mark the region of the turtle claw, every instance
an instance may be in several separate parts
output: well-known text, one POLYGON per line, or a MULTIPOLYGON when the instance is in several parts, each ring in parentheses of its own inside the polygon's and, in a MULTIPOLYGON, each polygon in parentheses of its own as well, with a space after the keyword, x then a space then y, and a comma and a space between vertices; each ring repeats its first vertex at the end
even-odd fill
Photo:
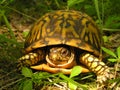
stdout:
POLYGON ((111 80, 115 78, 114 74, 109 71, 111 70, 106 70, 108 71, 103 71, 105 72, 99 75, 97 75, 97 90, 113 90, 110 88, 113 88, 116 84, 114 82, 114 86, 112 82, 111 84, 108 80, 111 80), (110 89, 105 89, 108 88, 110 89))
POLYGON ((109 72, 105 72, 105 73, 98 75, 97 76, 97 82, 101 84, 107 83, 107 80, 110 80, 114 78, 114 75, 113 74, 109 72))
POLYGON ((107 81, 109 78, 104 75, 100 75, 98 76, 97 77, 97 83, 102 85, 103 84, 107 83, 107 81))

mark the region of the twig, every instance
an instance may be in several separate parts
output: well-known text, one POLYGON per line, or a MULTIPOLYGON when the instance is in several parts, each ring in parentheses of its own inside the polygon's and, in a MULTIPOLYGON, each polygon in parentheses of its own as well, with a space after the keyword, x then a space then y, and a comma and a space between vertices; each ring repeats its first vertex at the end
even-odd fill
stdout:
POLYGON ((13 8, 7 6, 7 8, 12 10, 18 13, 31 19, 36 21, 37 19, 34 18, 30 16, 19 11, 13 8))
POLYGON ((19 79, 15 81, 5 85, 0 88, 0 90, 4 90, 3 89, 12 85, 22 80, 23 79, 19 79))
POLYGON ((0 80, 9 75, 12 73, 17 71, 17 69, 14 69, 14 70, 1 77, 0 76, 0 80))
POLYGON ((18 77, 14 77, 16 78, 9 79, 4 81, 4 84, 3 82, 1 86, 3 86, 7 83, 14 81, 18 79, 18 77))
POLYGON ((120 31, 120 29, 114 29, 106 28, 101 29, 104 31, 114 31, 112 32, 116 31, 120 31))
MULTIPOLYGON (((69 88, 65 87, 62 86, 56 83, 54 83, 55 86, 62 89, 62 90, 71 90, 69 88), (66 88, 67 88, 68 89, 66 89, 66 88)), ((53 82, 52 80, 48 78, 48 81, 53 82)))

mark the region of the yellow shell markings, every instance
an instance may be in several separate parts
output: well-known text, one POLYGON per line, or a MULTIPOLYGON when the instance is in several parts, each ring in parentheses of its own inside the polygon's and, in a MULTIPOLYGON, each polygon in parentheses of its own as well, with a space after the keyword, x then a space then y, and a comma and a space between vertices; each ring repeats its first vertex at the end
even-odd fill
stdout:
MULTIPOLYGON (((54 22, 56 23, 51 26, 54 27, 52 32, 49 33, 48 36, 52 36, 56 34, 57 35, 58 33, 59 35, 61 31, 61 27, 58 25, 63 21, 56 21, 58 22, 54 22), (54 28, 55 28, 55 29, 54 30, 54 28)), ((50 27, 49 29, 51 29, 50 27)))
POLYGON ((98 27, 97 29, 96 27, 93 22, 92 23, 89 19, 91 18, 85 17, 82 19, 82 24, 84 27, 82 31, 81 29, 81 39, 83 39, 87 42, 93 45, 95 44, 95 47, 99 48, 100 46, 100 42, 99 44, 100 38, 99 33, 101 32, 98 31, 98 27))
POLYGON ((47 27, 48 27, 51 20, 52 19, 48 17, 50 16, 45 16, 47 17, 43 18, 44 23, 43 24, 42 26, 41 24, 41 30, 40 28, 41 33, 40 31, 41 37, 40 35, 39 39, 48 35, 49 32, 50 34, 50 29, 47 29, 47 27))
POLYGON ((69 27, 65 27, 67 26, 67 23, 64 23, 62 31, 62 37, 65 38, 66 36, 70 37, 72 36, 68 36, 70 32, 73 36, 71 37, 78 38, 79 38, 79 36, 75 30, 73 26, 75 26, 75 22, 74 24, 73 21, 68 21, 70 25, 69 27))
POLYGON ((43 36, 43 37, 47 35, 46 30, 45 31, 47 24, 48 26, 47 22, 50 21, 50 20, 47 15, 47 14, 41 18, 34 24, 29 33, 26 39, 26 44, 27 42, 30 46, 31 43, 33 43, 38 40, 42 38, 40 37, 43 36), (43 32, 42 33, 42 31, 43 31, 43 32), (42 34, 42 35, 41 36, 41 34, 42 34))
POLYGON ((51 24, 50 22, 49 26, 50 24, 49 28, 45 29, 50 31, 50 29, 52 29, 51 32, 47 35, 50 36, 57 35, 57 33, 59 37, 66 38, 67 34, 68 35, 71 37, 70 35, 68 34, 70 33, 74 35, 72 37, 79 38, 79 36, 76 31, 75 31, 73 26, 75 26, 75 23, 71 20, 69 20, 69 14, 62 14, 62 15, 54 17, 54 16, 53 14, 54 20, 53 18, 54 21, 53 22, 55 23, 51 24))
POLYGON ((90 32, 89 33, 90 37, 89 35, 90 39, 91 37, 90 41, 93 45, 97 46, 98 49, 100 46, 100 41, 101 43, 100 36, 99 37, 100 33, 99 34, 97 30, 95 26, 94 28, 93 25, 89 24, 88 27, 88 29, 93 30, 95 30, 90 32))

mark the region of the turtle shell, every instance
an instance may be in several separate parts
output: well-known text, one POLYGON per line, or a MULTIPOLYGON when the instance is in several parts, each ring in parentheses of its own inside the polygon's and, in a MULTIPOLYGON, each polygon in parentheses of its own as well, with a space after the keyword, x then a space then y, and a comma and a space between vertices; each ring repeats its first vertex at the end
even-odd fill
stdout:
POLYGON ((78 48, 92 53, 97 56, 101 55, 100 54, 101 38, 100 31, 93 20, 89 16, 84 13, 78 11, 70 10, 60 10, 52 12, 46 14, 39 19, 33 26, 26 39, 25 44, 25 52, 28 53, 33 51, 31 50, 34 50, 38 48, 44 47, 52 45, 66 45, 78 48))

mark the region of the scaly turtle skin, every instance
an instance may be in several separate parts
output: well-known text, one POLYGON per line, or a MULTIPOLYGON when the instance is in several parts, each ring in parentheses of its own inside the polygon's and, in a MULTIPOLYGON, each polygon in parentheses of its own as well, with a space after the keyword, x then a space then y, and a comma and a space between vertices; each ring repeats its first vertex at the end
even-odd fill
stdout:
POLYGON ((83 13, 77 11, 69 10, 60 10, 54 12, 48 13, 46 14, 37 21, 32 28, 27 37, 25 43, 25 51, 26 55, 20 58, 18 62, 19 62, 19 67, 26 66, 30 67, 33 69, 45 71, 53 73, 63 72, 65 74, 70 74, 73 66, 78 65, 82 66, 82 73, 91 71, 95 73, 97 76, 98 81, 102 83, 103 82, 110 78, 110 72, 109 67, 104 64, 101 60, 100 48, 101 44, 101 38, 100 31, 92 19, 87 15, 83 13), (40 65, 35 65, 38 64, 40 65))

